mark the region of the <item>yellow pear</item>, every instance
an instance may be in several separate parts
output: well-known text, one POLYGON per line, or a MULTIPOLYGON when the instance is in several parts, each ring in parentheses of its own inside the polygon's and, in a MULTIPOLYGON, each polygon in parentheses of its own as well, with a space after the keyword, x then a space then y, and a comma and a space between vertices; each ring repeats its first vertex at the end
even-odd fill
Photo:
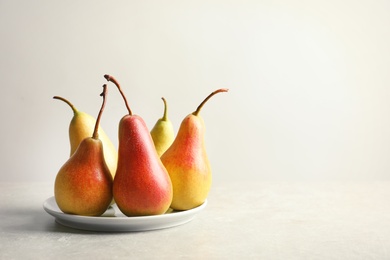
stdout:
POLYGON ((173 199, 170 207, 175 210, 187 210, 198 206, 204 203, 210 190, 212 181, 212 175, 210 163, 207 154, 204 140, 205 128, 203 120, 199 113, 204 104, 215 94, 228 91, 227 89, 218 89, 210 94, 198 107, 196 111, 186 116, 182 121, 175 139, 172 144, 160 158, 169 173, 172 183, 173 189, 173 199))
POLYGON ((163 96, 162 99, 164 103, 164 110, 163 117, 157 120, 157 121, 154 126, 150 132, 157 152, 160 157, 168 148, 169 148, 172 143, 174 139, 174 133, 173 126, 171 122, 168 117, 167 109, 167 104, 166 100, 163 96))
MULTIPOLYGON (((96 121, 94 117, 84 112, 78 110, 71 102, 64 98, 59 96, 54 96, 53 98, 63 101, 68 104, 71 108, 74 114, 69 126, 70 155, 73 155, 76 150, 83 139, 91 136, 91 134, 94 130, 94 128, 96 121)), ((117 150, 103 129, 99 126, 98 133, 99 131, 99 138, 103 144, 105 161, 109 169, 112 176, 114 177, 116 170, 117 166, 118 154, 117 150)))

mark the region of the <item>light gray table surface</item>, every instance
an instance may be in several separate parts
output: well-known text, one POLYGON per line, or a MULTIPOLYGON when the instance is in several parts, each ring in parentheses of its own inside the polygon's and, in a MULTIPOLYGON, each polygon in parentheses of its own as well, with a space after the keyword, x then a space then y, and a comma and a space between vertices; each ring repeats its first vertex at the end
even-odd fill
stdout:
POLYGON ((141 232, 107 233, 83 231, 65 227, 55 222, 54 218, 45 212, 42 205, 47 198, 53 196, 53 183, 0 183, 1 196, 0 203, 0 259, 235 259, 390 259, 390 182, 327 182, 269 182, 231 183, 214 183, 208 199, 208 206, 190 222, 180 226, 160 230, 141 232))

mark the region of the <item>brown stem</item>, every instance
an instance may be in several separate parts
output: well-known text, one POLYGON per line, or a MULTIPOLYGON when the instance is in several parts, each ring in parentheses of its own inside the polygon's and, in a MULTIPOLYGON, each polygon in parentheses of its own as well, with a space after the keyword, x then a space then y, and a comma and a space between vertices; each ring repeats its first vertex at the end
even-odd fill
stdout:
POLYGON ((52 98, 60 100, 66 103, 70 106, 74 113, 78 112, 78 111, 71 102, 64 98, 59 96, 55 96, 52 98))
POLYGON ((123 92, 119 83, 115 78, 111 76, 106 74, 105 76, 104 74, 105 79, 108 81, 110 81, 116 85, 119 91, 123 98, 127 109, 129 113, 129 115, 132 115, 132 112, 128 104, 126 97, 123 92))
POLYGON ((197 116, 199 113, 201 109, 208 100, 213 96, 218 93, 223 92, 228 92, 228 89, 224 88, 223 88, 216 90, 206 97, 203 101, 197 108, 195 112, 193 112, 193 115, 197 116))
POLYGON ((99 138, 98 130, 101 118, 101 116, 103 112, 106 102, 107 90, 107 86, 105 83, 103 86, 103 92, 99 95, 103 97, 103 100, 102 105, 100 110, 96 121, 92 138, 97 139, 99 138))
POLYGON ((168 110, 167 105, 167 104, 166 100, 163 96, 162 99, 164 103, 164 110, 162 120, 166 120, 165 121, 168 119, 167 114, 168 111, 166 110, 168 110))

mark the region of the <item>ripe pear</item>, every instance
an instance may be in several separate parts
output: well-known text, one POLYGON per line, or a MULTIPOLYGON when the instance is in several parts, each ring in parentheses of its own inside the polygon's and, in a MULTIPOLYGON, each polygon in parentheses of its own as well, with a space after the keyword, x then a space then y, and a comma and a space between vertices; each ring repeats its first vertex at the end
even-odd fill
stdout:
POLYGON ((210 163, 206 151, 204 138, 205 132, 205 127, 203 118, 199 114, 199 113, 204 104, 214 95, 221 92, 227 92, 227 89, 218 89, 210 94, 198 107, 196 111, 186 116, 181 123, 179 130, 173 143, 161 157, 161 159, 169 174, 173 185, 173 199, 170 207, 175 210, 188 210, 203 204, 206 200, 211 187, 212 179, 212 175, 210 163))
POLYGON ((113 178, 108 168, 104 158, 103 145, 101 140, 99 139, 98 128, 101 116, 105 105, 106 85, 104 85, 104 89, 102 94, 103 98, 103 103, 96 122, 92 137, 88 137, 83 139, 76 150, 60 169, 56 176, 54 190, 56 203, 62 212, 72 214, 90 216, 100 216, 107 210, 113 198, 112 191, 113 178))
POLYGON ((105 78, 115 84, 120 92, 123 98, 129 114, 122 117, 119 123, 118 138, 119 138, 118 157, 118 165, 113 184, 113 195, 116 203, 121 212, 127 216, 134 216, 157 215, 165 213, 168 210, 172 200, 172 184, 167 171, 161 161, 154 146, 152 138, 148 129, 143 119, 137 115, 133 115, 131 110, 118 82, 111 76, 105 74, 105 78))
POLYGON ((168 117, 168 114, 167 109, 168 109, 166 100, 163 96, 162 99, 164 103, 164 110, 163 117, 157 120, 157 121, 154 126, 150 132, 156 149, 159 156, 161 156, 169 147, 172 143, 174 139, 174 133, 173 126, 171 122, 168 117))
MULTIPOLYGON (((74 153, 78 147, 81 141, 90 136, 94 128, 96 121, 94 117, 84 112, 78 110, 71 102, 64 98, 59 96, 54 96, 53 98, 63 101, 69 105, 72 110, 74 114, 69 126, 70 156, 74 153)), ((110 170, 111 175, 114 177, 116 171, 118 154, 117 150, 103 129, 99 125, 99 139, 102 141, 104 149, 104 155, 106 163, 110 170)))

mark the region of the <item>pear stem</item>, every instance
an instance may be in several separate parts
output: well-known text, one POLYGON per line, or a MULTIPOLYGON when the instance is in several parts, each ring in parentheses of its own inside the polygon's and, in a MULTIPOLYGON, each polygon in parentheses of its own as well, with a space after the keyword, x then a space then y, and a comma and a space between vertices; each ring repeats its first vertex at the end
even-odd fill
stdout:
POLYGON ((114 77, 107 74, 105 75, 104 76, 107 81, 110 81, 116 85, 119 91, 123 98, 127 109, 129 113, 129 115, 132 115, 132 112, 128 104, 127 99, 123 92, 119 83, 114 77))
POLYGON ((167 109, 168 111, 167 102, 166 100, 163 96, 162 99, 164 103, 164 110, 162 120, 165 120, 165 122, 168 118, 167 113, 168 113, 167 109))
POLYGON ((201 104, 197 107, 196 111, 192 113, 193 115, 197 116, 204 105, 211 97, 218 93, 223 92, 228 92, 228 89, 224 88, 222 88, 214 91, 205 98, 201 104))
POLYGON ((103 97, 103 100, 102 105, 100 110, 95 124, 94 131, 92 137, 92 138, 97 139, 99 138, 98 130, 102 114, 106 103, 107 90, 107 86, 105 83, 103 86, 103 92, 99 95, 103 97))
POLYGON ((54 96, 53 99, 57 99, 62 101, 66 103, 70 106, 73 111, 73 113, 79 112, 78 111, 76 108, 71 102, 64 98, 59 96, 54 96))

